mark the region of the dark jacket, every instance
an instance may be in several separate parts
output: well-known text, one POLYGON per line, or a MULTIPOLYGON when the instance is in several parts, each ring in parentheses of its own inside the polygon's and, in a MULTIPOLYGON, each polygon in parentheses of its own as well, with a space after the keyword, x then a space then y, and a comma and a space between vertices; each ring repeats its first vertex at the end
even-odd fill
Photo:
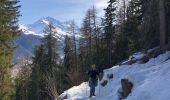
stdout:
POLYGON ((92 70, 92 69, 88 71, 88 74, 91 79, 97 79, 98 76, 99 78, 99 72, 96 68, 96 70, 92 70))

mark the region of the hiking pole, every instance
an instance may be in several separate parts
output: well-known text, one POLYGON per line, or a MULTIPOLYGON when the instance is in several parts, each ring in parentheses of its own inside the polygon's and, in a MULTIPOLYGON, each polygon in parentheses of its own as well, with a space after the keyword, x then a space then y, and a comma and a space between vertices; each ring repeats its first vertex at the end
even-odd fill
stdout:
MULTIPOLYGON (((86 85, 86 97, 87 96, 88 96, 87 92, 88 92, 87 88, 88 89, 86 85)), ((87 83, 86 83, 87 85, 89 84, 87 83)))
POLYGON ((98 92, 100 98, 100 80, 98 80, 98 92))

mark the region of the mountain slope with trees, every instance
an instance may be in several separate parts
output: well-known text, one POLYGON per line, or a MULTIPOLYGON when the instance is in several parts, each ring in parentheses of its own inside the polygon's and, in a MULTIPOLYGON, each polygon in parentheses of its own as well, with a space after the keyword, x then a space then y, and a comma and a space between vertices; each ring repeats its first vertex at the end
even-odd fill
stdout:
MULTIPOLYGON (((0 99, 4 100, 8 100, 12 99, 17 100, 54 100, 62 93, 73 86, 78 85, 85 81, 88 81, 88 77, 87 72, 90 68, 92 64, 96 64, 100 73, 100 79, 103 75, 106 77, 104 69, 108 69, 115 65, 119 65, 123 64, 128 65, 114 68, 120 73, 115 75, 123 75, 131 71, 129 66, 135 64, 150 64, 152 65, 142 67, 147 67, 144 72, 150 67, 154 67, 153 63, 148 62, 152 58, 159 59, 159 55, 170 49, 169 43, 170 25, 170 0, 131 0, 128 2, 125 0, 108 0, 107 6, 104 10, 105 12, 104 16, 99 16, 98 11, 95 6, 90 7, 87 11, 82 21, 82 25, 78 28, 74 20, 70 21, 66 23, 62 23, 50 17, 43 18, 33 24, 27 26, 23 25, 18 25, 19 9, 18 0, 2 0, 0 3, 0 91, 0 99), (30 58, 25 57, 21 58, 18 63, 13 64, 12 60, 14 53, 18 54, 24 54, 30 58), (13 67, 18 68, 18 70, 15 77, 11 77, 11 71, 13 67), (139 55, 133 55, 134 53, 140 51, 144 56, 140 57, 139 55), (156 47, 157 48, 148 53, 148 50, 156 47), (140 60, 136 59, 136 56, 139 56, 140 60), (14 52, 14 50, 19 50, 18 53, 14 52), (128 71, 124 71, 123 67, 125 70, 127 66, 128 71), (21 33, 21 29, 25 34, 21 33), (131 54, 132 56, 128 59, 131 54)), ((166 63, 165 66, 169 64, 167 56, 169 57, 169 52, 164 54, 163 61, 166 63)), ((122 80, 126 90, 126 85, 124 82, 128 84, 128 88, 132 88, 132 84, 127 79, 122 80)), ((129 92, 129 90, 125 91, 120 91, 125 97, 129 92)), ((104 77, 101 82, 105 81, 102 85, 110 84, 108 82, 104 77)), ((153 76, 147 75, 148 79, 153 76)), ((118 77, 116 82, 120 82, 118 77)), ((116 88, 115 92, 113 93, 118 93, 116 88)), ((155 66, 159 68, 159 64, 155 66)), ((110 78, 114 75, 108 76, 110 78)), ((140 93, 137 90, 136 93, 140 93)), ((147 97, 145 98, 149 99, 151 98, 147 97)))

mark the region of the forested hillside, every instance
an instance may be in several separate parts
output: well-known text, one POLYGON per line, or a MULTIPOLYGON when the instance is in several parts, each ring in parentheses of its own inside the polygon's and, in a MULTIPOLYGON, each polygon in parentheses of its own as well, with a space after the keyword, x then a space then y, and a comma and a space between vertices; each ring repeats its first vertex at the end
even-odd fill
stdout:
MULTIPOLYGON (((53 100, 58 98, 58 96, 66 90, 83 82, 88 81, 88 71, 91 67, 91 65, 95 63, 100 73, 100 78, 102 78, 104 69, 107 69, 120 64, 129 58, 133 54, 137 52, 143 52, 146 56, 141 60, 145 64, 150 58, 155 57, 164 52, 170 49, 169 43, 170 39, 170 0, 129 0, 131 1, 123 0, 108 0, 107 6, 104 10, 104 15, 102 16, 98 13, 102 11, 98 9, 94 6, 90 7, 86 12, 80 26, 76 25, 76 19, 70 21, 66 24, 68 28, 64 35, 60 34, 62 30, 54 25, 59 23, 52 19, 50 22, 45 21, 37 23, 36 26, 32 25, 28 26, 28 30, 37 29, 43 25, 44 31, 41 30, 44 36, 39 39, 37 45, 33 45, 34 41, 25 45, 30 46, 34 46, 34 54, 26 53, 30 58, 23 58, 14 65, 12 61, 15 49, 19 48, 15 42, 14 42, 23 30, 19 30, 19 26, 18 19, 20 15, 19 9, 20 7, 18 0, 2 0, 0 3, 0 100, 53 100), (148 54, 147 50, 157 47, 153 54, 148 54), (18 69, 14 78, 11 74, 11 69, 18 69), (61 47, 61 39, 57 37, 61 37, 64 41, 61 47), (61 49, 63 53, 61 57, 61 49), (76 37, 78 33, 79 37, 76 37)), ((35 32, 36 33, 29 38, 29 42, 35 34, 39 34, 35 32)), ((128 64, 132 64, 134 62, 127 62, 128 64)))

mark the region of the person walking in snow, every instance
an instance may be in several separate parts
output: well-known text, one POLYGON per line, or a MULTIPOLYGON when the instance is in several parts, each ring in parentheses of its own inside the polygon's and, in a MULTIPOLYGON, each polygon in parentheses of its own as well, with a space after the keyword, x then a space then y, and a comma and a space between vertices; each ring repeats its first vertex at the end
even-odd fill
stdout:
POLYGON ((97 69, 95 64, 94 64, 90 67, 92 67, 91 70, 88 71, 89 79, 90 92, 90 96, 89 97, 95 96, 95 88, 97 85, 99 75, 99 71, 97 69))

